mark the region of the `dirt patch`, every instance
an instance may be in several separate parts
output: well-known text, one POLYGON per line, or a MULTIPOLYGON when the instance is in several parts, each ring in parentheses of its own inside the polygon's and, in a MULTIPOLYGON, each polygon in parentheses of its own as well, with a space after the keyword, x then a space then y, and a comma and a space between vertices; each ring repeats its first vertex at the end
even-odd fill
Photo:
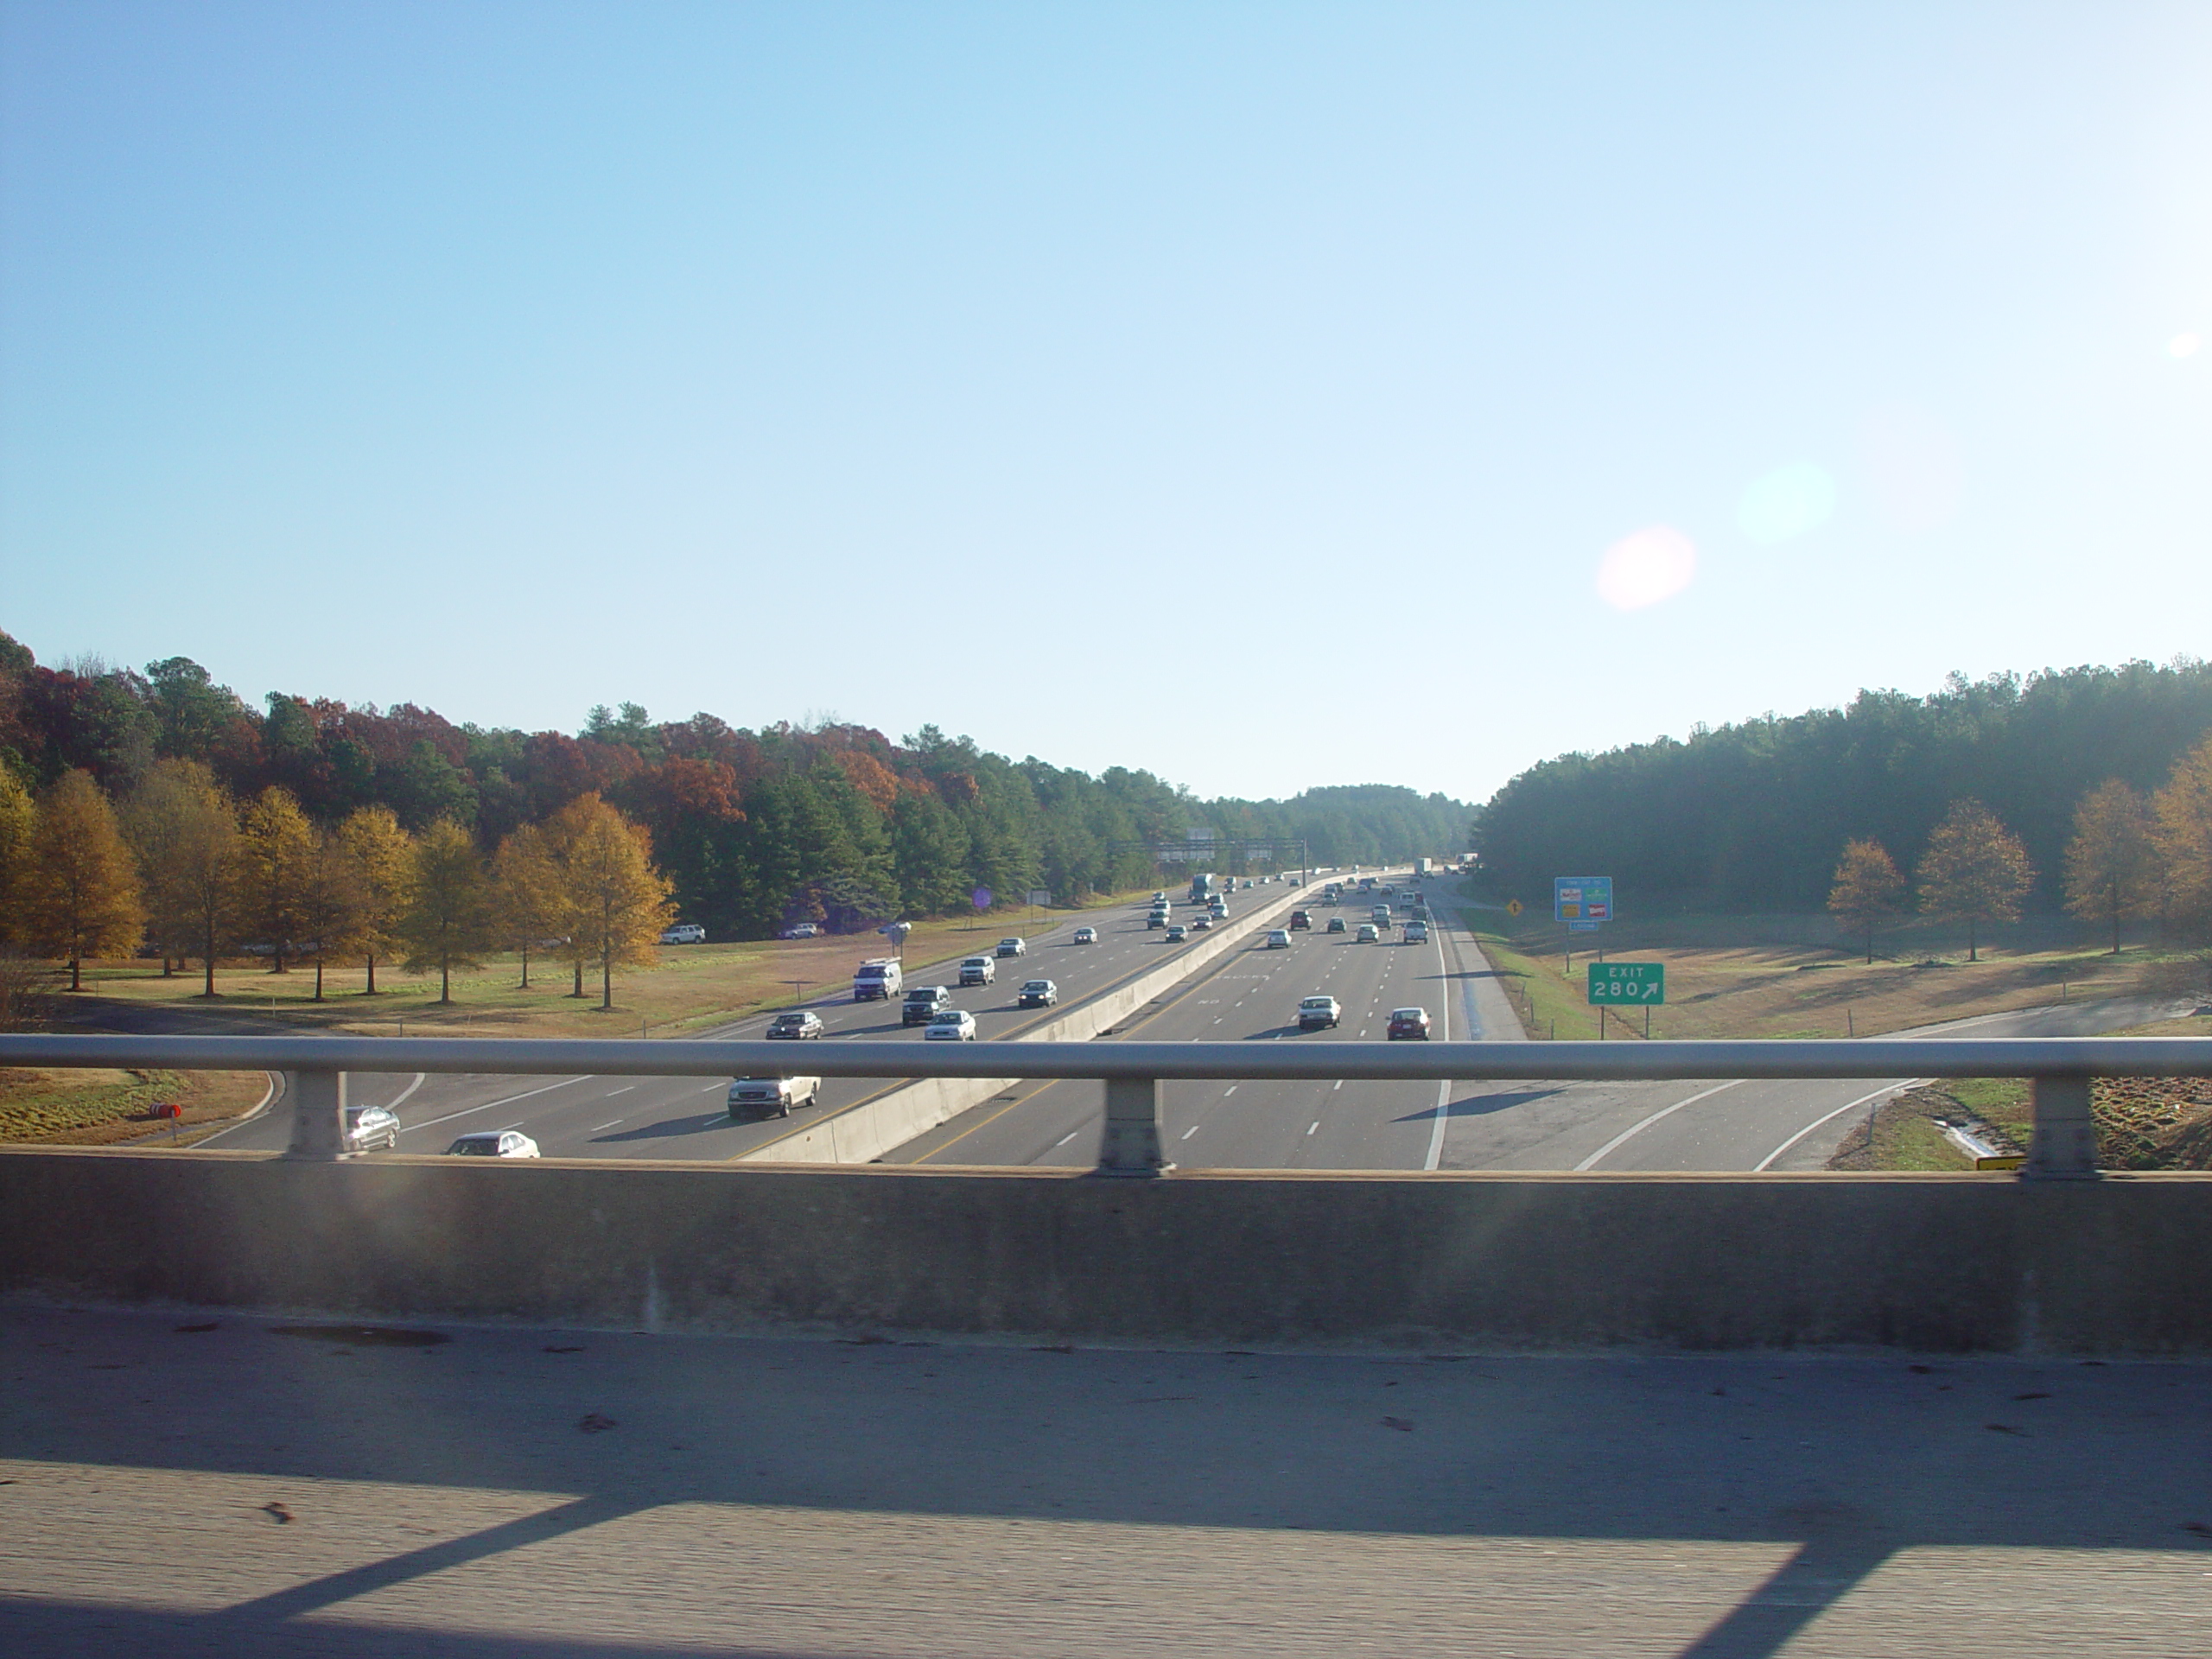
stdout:
POLYGON ((128 1144, 138 1141, 188 1144, 219 1123, 232 1121, 258 1105, 269 1088, 266 1074, 256 1071, 183 1072, 162 1070, 129 1071, 62 1068, 19 1068, 0 1071, 0 1141, 26 1144, 96 1146, 128 1144), (156 1109, 176 1106, 175 1115, 156 1109))

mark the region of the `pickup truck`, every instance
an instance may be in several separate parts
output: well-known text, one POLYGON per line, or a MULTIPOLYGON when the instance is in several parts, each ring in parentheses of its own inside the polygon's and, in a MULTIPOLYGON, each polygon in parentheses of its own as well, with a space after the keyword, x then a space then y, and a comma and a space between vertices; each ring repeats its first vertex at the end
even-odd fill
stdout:
POLYGON ((727 1108, 729 1116, 789 1116, 793 1108, 815 1104, 823 1082, 819 1077, 734 1078, 727 1094, 727 1108))

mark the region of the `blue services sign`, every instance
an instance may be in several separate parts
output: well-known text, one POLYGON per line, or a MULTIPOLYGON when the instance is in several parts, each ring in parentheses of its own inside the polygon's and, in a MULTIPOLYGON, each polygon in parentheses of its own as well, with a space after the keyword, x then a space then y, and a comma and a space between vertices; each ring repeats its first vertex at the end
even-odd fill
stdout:
POLYGON ((1589 931, 1573 925, 1605 923, 1613 918, 1612 880, 1609 877, 1582 876, 1554 878, 1554 919, 1568 924, 1575 931, 1589 931))

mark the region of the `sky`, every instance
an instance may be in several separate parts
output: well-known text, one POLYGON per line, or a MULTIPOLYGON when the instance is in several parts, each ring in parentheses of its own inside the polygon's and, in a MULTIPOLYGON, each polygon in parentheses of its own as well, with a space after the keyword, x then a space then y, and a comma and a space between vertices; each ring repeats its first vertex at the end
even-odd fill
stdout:
POLYGON ((0 3, 0 624, 44 659, 194 658, 236 690, 425 704, 456 721, 576 731, 595 702, 756 724, 837 717, 899 736, 926 723, 1067 766, 1141 766, 1209 797, 1384 781, 1477 800, 1538 759, 1993 672, 2205 653, 2212 611, 2212 8, 2192 4, 1295 5, 0 3))

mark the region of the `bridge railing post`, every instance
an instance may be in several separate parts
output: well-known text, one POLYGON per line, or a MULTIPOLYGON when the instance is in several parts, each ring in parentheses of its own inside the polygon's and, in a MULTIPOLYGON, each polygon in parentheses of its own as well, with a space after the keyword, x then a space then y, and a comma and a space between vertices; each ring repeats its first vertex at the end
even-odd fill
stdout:
POLYGON ((334 1160, 346 1153, 345 1124, 347 1078, 344 1071, 316 1068, 289 1071, 284 1076, 292 1106, 292 1128, 286 1156, 298 1160, 334 1160))
POLYGON ((1110 1077, 1105 1079, 1105 1111, 1099 1157, 1095 1173, 1101 1176, 1144 1179, 1166 1174, 1174 1166, 1165 1160, 1161 1141, 1160 1083, 1157 1078, 1110 1077))
POLYGON ((2091 1108, 2090 1079, 2085 1073, 2039 1074, 2031 1079, 2033 1123, 2029 1157, 2021 1172, 2024 1179, 2094 1179, 2097 1178, 2095 1135, 2091 1108))

